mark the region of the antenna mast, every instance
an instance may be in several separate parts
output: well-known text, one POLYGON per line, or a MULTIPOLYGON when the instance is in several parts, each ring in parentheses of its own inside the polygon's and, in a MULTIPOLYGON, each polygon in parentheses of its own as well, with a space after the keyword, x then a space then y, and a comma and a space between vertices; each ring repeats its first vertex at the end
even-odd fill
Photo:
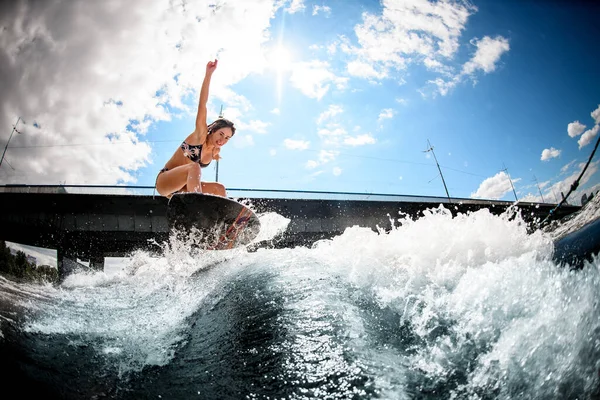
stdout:
POLYGON ((16 128, 18 124, 21 119, 19 116, 17 121, 13 127, 13 128, 10 135, 5 147, 4 151, 0 160, 0 166, 1 166, 5 156, 9 143, 15 131, 20 134, 21 132, 16 129, 18 128, 16 128))
POLYGON ((559 201, 553 188, 551 188, 553 194, 556 202, 558 205, 559 201))
MULTIPOLYGON (((216 179, 215 177, 216 182, 218 182, 219 164, 219 160, 216 160, 216 179)), ((219 114, 218 118, 223 118, 223 105, 221 105, 220 113, 219 114)))
POLYGON ((429 148, 424 152, 429 152, 431 151, 433 155, 441 177, 447 196, 450 203, 452 203, 446 184, 442 173, 441 169, 434 152, 433 149, 435 148, 433 148, 428 139, 428 144, 429 148))
POLYGON ((509 179, 509 181, 511 185, 515 198, 516 201, 519 201, 511 178, 505 165, 503 163, 504 168, 503 171, 506 172, 507 175, 509 179))
POLYGON ((540 195, 542 199, 542 203, 545 203, 545 201, 540 187, 537 179, 535 175, 534 176, 534 181, 535 181, 539 191, 540 195))

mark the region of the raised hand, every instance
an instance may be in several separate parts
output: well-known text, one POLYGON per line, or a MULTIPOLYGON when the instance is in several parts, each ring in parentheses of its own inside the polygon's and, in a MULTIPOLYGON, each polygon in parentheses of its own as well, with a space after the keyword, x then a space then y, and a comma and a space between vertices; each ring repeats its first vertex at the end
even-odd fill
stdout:
POLYGON ((214 61, 209 61, 207 64, 206 68, 206 72, 207 74, 211 74, 216 70, 218 61, 216 58, 214 61))

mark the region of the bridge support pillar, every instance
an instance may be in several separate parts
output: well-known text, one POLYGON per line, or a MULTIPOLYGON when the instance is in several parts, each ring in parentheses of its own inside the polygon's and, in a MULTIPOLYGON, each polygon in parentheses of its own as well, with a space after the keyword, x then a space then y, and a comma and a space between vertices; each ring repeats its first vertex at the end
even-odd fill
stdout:
POLYGON ((77 262, 77 255, 57 248, 57 265, 59 277, 59 281, 62 282, 70 274, 80 269, 85 266, 77 262))
POLYGON ((100 255, 96 254, 92 256, 91 255, 89 265, 92 270, 97 271, 104 271, 104 264, 105 262, 104 255, 100 254, 100 255))

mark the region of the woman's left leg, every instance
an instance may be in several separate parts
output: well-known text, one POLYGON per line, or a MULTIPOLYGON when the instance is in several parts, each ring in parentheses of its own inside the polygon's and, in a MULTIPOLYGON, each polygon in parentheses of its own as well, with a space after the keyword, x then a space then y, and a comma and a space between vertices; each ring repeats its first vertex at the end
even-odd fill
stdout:
POLYGON ((169 198, 172 193, 179 191, 186 192, 200 192, 201 188, 201 167, 196 163, 189 163, 172 169, 160 172, 157 177, 155 185, 158 193, 169 198))
POLYGON ((212 194, 224 197, 227 197, 225 186, 220 183, 216 182, 201 182, 202 188, 202 192, 205 193, 212 194))

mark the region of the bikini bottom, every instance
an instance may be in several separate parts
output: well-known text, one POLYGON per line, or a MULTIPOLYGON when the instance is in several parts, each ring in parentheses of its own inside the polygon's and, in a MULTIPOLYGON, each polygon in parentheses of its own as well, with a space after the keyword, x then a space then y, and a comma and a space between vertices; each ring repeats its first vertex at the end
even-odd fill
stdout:
MULTIPOLYGON (((164 172, 168 171, 168 169, 169 168, 165 167, 161 169, 158 174, 155 183, 155 187, 156 189, 156 184, 159 176, 164 172)), ((176 191, 172 193, 169 195, 164 197, 170 198, 175 194, 180 192, 178 191, 176 191)))

